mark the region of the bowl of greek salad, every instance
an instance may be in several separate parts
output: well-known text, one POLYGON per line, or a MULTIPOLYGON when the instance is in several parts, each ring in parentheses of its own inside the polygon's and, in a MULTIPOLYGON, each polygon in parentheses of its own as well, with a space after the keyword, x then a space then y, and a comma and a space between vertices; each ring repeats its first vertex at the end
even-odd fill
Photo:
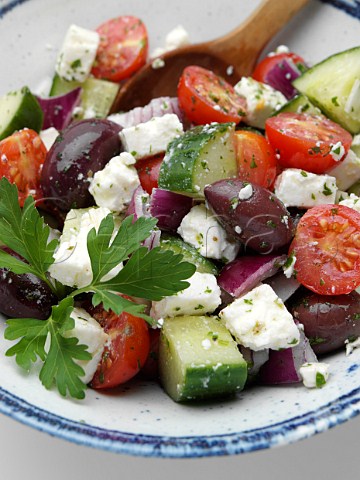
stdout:
POLYGON ((188 65, 179 77, 176 92, 122 112, 116 106, 121 87, 148 62, 161 74, 166 51, 226 34, 248 16, 260 2, 245 2, 241 12, 233 2, 185 2, 171 8, 164 2, 105 2, 102 9, 77 0, 68 8, 62 1, 27 0, 6 3, 0 9, 0 27, 4 41, 1 57, 7 73, 0 80, 0 356, 0 412, 37 429, 80 444, 126 454, 168 457, 195 457, 244 453, 300 440, 349 420, 360 412, 360 202, 360 50, 358 2, 311 1, 267 46, 251 75, 234 80, 231 64, 223 77, 197 65, 188 65))

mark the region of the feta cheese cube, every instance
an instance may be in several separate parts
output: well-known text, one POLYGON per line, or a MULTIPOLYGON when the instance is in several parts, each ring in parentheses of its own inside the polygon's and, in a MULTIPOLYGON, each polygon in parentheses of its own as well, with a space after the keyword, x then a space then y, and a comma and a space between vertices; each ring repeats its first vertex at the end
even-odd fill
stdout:
POLYGON ((299 370, 300 375, 303 381, 304 386, 308 388, 319 388, 323 386, 327 381, 329 377, 329 371, 330 365, 326 363, 318 362, 309 362, 311 363, 306 363, 301 366, 299 370))
POLYGON ((214 215, 202 204, 193 207, 190 211, 183 219, 178 229, 178 234, 182 237, 184 241, 197 248, 200 254, 205 257, 219 260, 224 259, 227 261, 231 261, 235 259, 240 248, 237 242, 230 240, 226 232, 216 219, 214 215))
POLYGON ((96 56, 97 49, 99 44, 100 38, 98 33, 75 25, 71 25, 68 30, 65 37, 64 42, 58 56, 55 68, 58 75, 63 79, 67 81, 73 81, 84 82, 89 75, 96 56))
POLYGON ((273 113, 284 105, 288 101, 282 93, 263 83, 257 81, 249 77, 242 77, 240 81, 235 86, 235 91, 246 99, 247 103, 247 115, 243 119, 244 122, 251 126, 264 129, 266 119, 270 117, 273 113))
MULTIPOLYGON (((102 208, 91 208, 83 210, 79 222, 79 229, 72 228, 70 232, 64 231, 60 238, 59 246, 54 255, 55 262, 49 268, 49 272, 52 277, 67 286, 82 288, 90 284, 93 279, 90 259, 87 248, 87 235, 92 228, 98 229, 102 220, 111 213, 109 209, 100 207, 102 208)), ((109 279, 116 275, 122 268, 122 264, 114 267, 108 274, 104 276, 103 280, 109 279)), ((67 215, 65 222, 70 219, 76 216, 72 209, 67 215)))
POLYGON ((124 128, 119 134, 126 151, 131 153, 137 160, 146 157, 161 153, 165 151, 169 142, 183 133, 183 126, 176 114, 166 114, 161 117, 154 117, 149 121, 132 127, 124 128))
POLYGON ((104 331, 97 321, 92 317, 83 309, 75 307, 70 316, 74 320, 75 324, 73 329, 63 333, 64 337, 68 338, 75 337, 79 340, 79 344, 86 345, 88 351, 92 356, 92 360, 73 360, 84 369, 85 375, 81 378, 84 383, 89 383, 92 379, 96 371, 104 350, 105 345, 109 337, 104 331))
POLYGON ((286 207, 298 207, 309 208, 323 204, 335 204, 337 188, 335 177, 325 174, 319 175, 298 169, 290 168, 284 170, 277 178, 275 184, 275 195, 283 202, 286 207))
POLYGON ((288 311, 282 301, 268 284, 262 284, 240 297, 221 311, 219 315, 221 320, 235 338, 238 343, 255 351, 262 350, 268 348, 276 350, 291 347, 299 343, 300 335, 299 330, 294 321, 292 316, 288 311))
POLYGON ((335 167, 326 173, 336 178, 337 187, 341 190, 346 190, 356 182, 360 179, 360 159, 353 150, 349 150, 349 151, 344 160, 335 167))
POLYGON ((340 201, 339 204, 355 210, 360 213, 360 198, 354 194, 352 193, 351 193, 348 198, 345 199, 340 201))
POLYGON ((174 295, 167 297, 157 302, 152 302, 152 306, 150 314, 154 319, 158 320, 162 318, 186 315, 203 315, 207 313, 212 313, 221 303, 221 292, 216 280, 215 276, 211 274, 195 272, 193 276, 187 280, 190 284, 188 288, 174 295))
POLYGON ((59 134, 58 130, 53 127, 50 127, 40 132, 40 137, 44 144, 47 150, 49 151, 56 139, 59 134))
POLYGON ((93 196, 97 205, 119 213, 125 211, 131 200, 133 192, 140 184, 138 174, 134 166, 136 160, 129 152, 123 152, 118 156, 112 158, 106 166, 101 170, 95 173, 92 179, 89 187, 89 191, 93 196))

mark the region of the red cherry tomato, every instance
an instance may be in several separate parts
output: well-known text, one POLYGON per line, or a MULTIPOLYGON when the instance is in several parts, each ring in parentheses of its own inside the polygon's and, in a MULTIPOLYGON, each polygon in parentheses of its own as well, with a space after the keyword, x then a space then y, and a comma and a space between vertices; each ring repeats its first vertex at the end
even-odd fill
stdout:
POLYGON ((211 71, 198 66, 190 66, 185 68, 179 81, 177 92, 180 106, 184 111, 188 119, 196 124, 205 124, 213 122, 225 123, 226 122, 232 122, 239 123, 246 114, 246 100, 237 94, 232 86, 223 79, 211 71))
POLYGON ((110 344, 105 347, 103 355, 96 372, 91 382, 91 387, 97 389, 113 388, 129 380, 135 376, 146 362, 149 352, 150 345, 149 332, 146 322, 141 318, 125 313, 118 315, 112 312, 107 312, 100 307, 96 307, 91 313, 94 318, 102 325, 106 333, 108 333, 110 340, 110 344))
POLYGON ((339 125, 324 117, 306 114, 288 113, 281 113, 273 117, 267 118, 265 128, 268 141, 279 154, 279 163, 286 168, 296 168, 315 173, 323 173, 335 166, 345 157, 351 146, 352 138, 350 134, 339 125), (336 161, 336 155, 342 153, 344 154, 336 161))
POLYGON ((148 193, 151 194, 153 188, 158 188, 158 180, 160 168, 164 158, 164 154, 159 154, 152 157, 147 158, 143 160, 138 161, 135 166, 137 170, 142 188, 148 193))
POLYGON ((47 154, 47 150, 40 137, 36 132, 30 129, 23 129, 4 139, 0 143, 0 176, 5 177, 12 183, 16 184, 18 189, 20 206, 23 206, 26 198, 32 194, 35 200, 42 198, 40 186, 40 177, 41 169, 47 154))
POLYGON ((146 27, 140 19, 132 16, 122 16, 109 20, 101 25, 96 30, 100 36, 100 42, 92 71, 92 73, 95 77, 109 80, 114 82, 118 82, 129 77, 141 67, 145 64, 148 50, 148 37, 146 27))
POLYGON ((296 66, 300 66, 300 70, 305 67, 305 63, 303 58, 292 52, 282 53, 268 56, 258 63, 253 72, 252 77, 256 80, 264 83, 268 83, 267 78, 268 73, 277 65, 281 65, 284 60, 291 60, 296 66))
POLYGON ((326 295, 337 295, 349 293, 360 285, 360 213, 345 206, 337 205, 322 205, 308 210, 299 222, 294 239, 290 247, 290 252, 296 256, 295 268, 297 280, 307 288, 319 294, 326 295))
POLYGON ((235 135, 235 141, 236 155, 238 167, 238 176, 241 180, 250 182, 269 189, 273 186, 277 172, 277 163, 274 150, 263 136, 254 132, 243 130, 238 130, 235 135))

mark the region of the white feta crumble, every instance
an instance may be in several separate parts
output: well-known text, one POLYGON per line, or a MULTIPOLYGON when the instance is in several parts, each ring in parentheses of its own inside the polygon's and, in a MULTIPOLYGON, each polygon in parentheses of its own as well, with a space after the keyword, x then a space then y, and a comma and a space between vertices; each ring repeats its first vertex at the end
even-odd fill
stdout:
POLYGON ((226 70, 226 74, 229 76, 233 75, 234 71, 234 69, 233 65, 229 65, 226 70))
POLYGON ((285 53, 289 53, 290 51, 289 47, 285 45, 280 45, 276 48, 275 52, 276 54, 285 53))
POLYGON ((215 276, 211 274, 195 272, 193 276, 187 280, 190 284, 190 286, 174 295, 166 297, 158 302, 152 302, 150 315, 155 319, 187 315, 203 315, 206 313, 211 313, 221 304, 221 292, 216 280, 215 276))
POLYGON ((350 149, 344 160, 337 165, 326 173, 336 178, 337 185, 340 190, 346 190, 352 186, 356 182, 360 179, 360 159, 353 150, 350 149))
POLYGON ((151 58, 157 57, 169 51, 188 45, 190 42, 188 33, 182 25, 179 25, 173 29, 166 35, 165 40, 165 48, 160 47, 156 48, 151 54, 151 58))
POLYGON ((320 362, 310 362, 302 365, 299 370, 300 375, 303 381, 304 386, 308 388, 319 388, 323 386, 327 381, 329 377, 329 373, 330 365, 326 363, 320 362))
POLYGON ((341 142, 340 141, 335 144, 331 144, 331 148, 329 153, 334 160, 338 162, 339 161, 342 159, 345 154, 345 149, 341 142))
POLYGON ((164 67, 165 65, 165 61, 161 58, 156 58, 152 61, 152 65, 151 63, 153 69, 159 69, 164 67))
MULTIPOLYGON (((51 277, 68 286, 81 288, 90 284, 92 280, 92 274, 91 263, 87 248, 87 235, 92 228, 98 229, 102 220, 111 213, 109 209, 101 207, 79 210, 70 210, 67 215, 65 222, 70 221, 78 216, 81 211, 78 228, 72 228, 70 232, 64 230, 60 238, 59 246, 54 255, 54 262, 49 268, 49 272, 51 277)), ((113 268, 102 280, 106 280, 115 276, 122 269, 122 263, 113 268)))
POLYGON ((192 207, 190 211, 183 219, 178 229, 178 233, 186 243, 188 243, 198 249, 199 253, 206 258, 219 259, 225 259, 230 262, 235 259, 240 248, 237 242, 230 240, 226 232, 213 215, 203 204, 192 207))
POLYGON ((257 81, 249 77, 242 77, 240 81, 235 86, 235 91, 246 99, 247 105, 247 115, 243 119, 244 122, 251 126, 264 129, 266 119, 270 117, 273 113, 284 105, 288 101, 282 93, 263 83, 257 81))
POLYGON ((97 49, 100 41, 100 37, 98 33, 75 25, 71 25, 68 30, 65 36, 64 42, 58 56, 55 68, 58 75, 63 79, 69 81, 73 81, 84 82, 89 75, 96 56, 97 49))
POLYGON ((345 199, 340 201, 339 204, 355 210, 360 213, 360 198, 354 194, 352 193, 351 193, 348 198, 345 199))
POLYGON ((75 307, 70 315, 75 323, 74 329, 63 332, 63 336, 67 338, 75 337, 79 340, 79 344, 83 344, 87 346, 87 350, 92 356, 92 360, 73 360, 84 369, 85 375, 81 379, 86 384, 92 380, 102 356, 104 349, 109 337, 104 331, 97 321, 92 317, 83 309, 75 307))
POLYGON ((318 205, 335 203, 337 188, 335 177, 325 174, 319 175, 299 169, 290 168, 284 170, 277 178, 275 184, 275 195, 283 202, 286 207, 297 207, 310 208, 318 205))
POLYGON ((243 201, 251 198, 253 194, 253 189, 251 184, 247 184, 247 185, 240 189, 238 196, 239 200, 243 201))
POLYGON ((56 139, 59 134, 58 130, 53 127, 50 127, 46 129, 41 131, 40 132, 40 137, 44 144, 47 150, 49 151, 56 139))
POLYGON ((101 207, 105 207, 112 211, 119 213, 125 211, 131 200, 133 192, 140 184, 138 173, 134 166, 136 160, 129 152, 122 152, 119 156, 113 157, 103 169, 95 173, 90 183, 89 191, 94 198, 97 205, 101 207))
POLYGON ((203 339, 201 343, 203 348, 206 350, 210 349, 211 347, 211 343, 210 339, 203 339))
POLYGON ((119 134, 126 151, 131 153, 137 160, 146 157, 158 154, 165 151, 169 142, 183 133, 183 126, 176 114, 166 114, 161 117, 153 117, 150 121, 126 128, 123 129, 119 134))
POLYGON ((285 263, 282 268, 283 268, 284 275, 289 279, 290 278, 294 275, 294 269, 296 261, 296 256, 293 254, 292 253, 290 257, 289 255, 287 262, 285 262, 285 263))
POLYGON ((351 341, 348 339, 345 340, 346 356, 347 356, 351 355, 354 350, 359 347, 360 347, 360 337, 357 337, 355 340, 351 341))
POLYGON ((221 320, 235 338, 238 343, 255 351, 266 349, 268 348, 276 350, 291 347, 299 343, 300 334, 291 314, 289 313, 281 299, 277 296, 273 289, 267 284, 262 284, 246 294, 240 297, 221 311, 219 315, 221 320))

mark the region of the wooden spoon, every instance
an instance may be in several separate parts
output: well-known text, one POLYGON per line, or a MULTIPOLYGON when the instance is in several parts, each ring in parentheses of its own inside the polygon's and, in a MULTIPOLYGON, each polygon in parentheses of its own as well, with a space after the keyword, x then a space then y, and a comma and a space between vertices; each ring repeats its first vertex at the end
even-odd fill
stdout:
POLYGON ((162 68, 154 69, 151 61, 142 67, 133 77, 122 86, 112 109, 113 112, 120 111, 126 111, 137 106, 145 106, 151 99, 162 96, 175 96, 179 78, 184 68, 189 65, 197 65, 207 68, 224 77, 234 85, 242 76, 250 75, 262 50, 271 39, 309 0, 264 0, 258 8, 244 23, 226 35, 212 41, 191 45, 168 52, 161 56, 165 63, 162 68), (231 65, 233 72, 230 77, 226 71, 231 65))

